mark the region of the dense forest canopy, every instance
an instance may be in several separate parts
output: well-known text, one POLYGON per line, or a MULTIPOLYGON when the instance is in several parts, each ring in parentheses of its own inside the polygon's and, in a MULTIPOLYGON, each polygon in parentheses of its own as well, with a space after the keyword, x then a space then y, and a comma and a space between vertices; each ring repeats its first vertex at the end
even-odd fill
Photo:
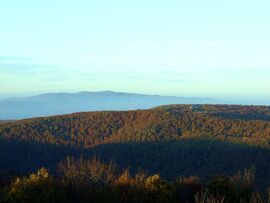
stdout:
POLYGON ((82 156, 88 159, 97 157, 106 163, 112 162, 116 164, 120 172, 128 167, 131 174, 136 175, 140 170, 151 176, 158 174, 167 181, 172 181, 179 177, 199 176, 203 184, 213 176, 218 175, 232 176, 239 171, 243 171, 247 168, 254 168, 255 179, 254 186, 261 191, 269 186, 270 178, 270 107, 266 106, 209 105, 168 105, 147 110, 122 111, 85 112, 65 115, 27 119, 14 121, 5 121, 0 123, 0 176, 6 177, 34 172, 42 167, 46 167, 53 174, 57 174, 57 165, 68 156, 78 159, 82 156))
POLYGON ((270 107, 266 106, 207 105, 176 105, 172 106, 164 106, 148 110, 135 111, 111 112, 100 112, 78 113, 60 116, 37 118, 23 120, 19 120, 15 122, 0 124, 0 135, 5 138, 12 139, 33 141, 41 143, 46 143, 57 144, 87 148, 97 144, 124 141, 147 141, 168 140, 173 139, 178 140, 183 138, 198 137, 205 137, 264 146, 269 146, 270 130, 270 107))

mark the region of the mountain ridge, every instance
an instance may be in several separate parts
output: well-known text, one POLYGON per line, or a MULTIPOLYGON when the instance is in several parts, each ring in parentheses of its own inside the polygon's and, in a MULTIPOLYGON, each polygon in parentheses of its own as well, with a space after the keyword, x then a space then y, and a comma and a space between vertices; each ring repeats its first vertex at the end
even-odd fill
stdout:
POLYGON ((0 127, 0 135, 11 138, 26 139, 44 142, 61 143, 59 144, 82 146, 87 147, 104 142, 123 141, 152 141, 172 139, 179 139, 185 137, 209 137, 247 143, 251 143, 268 146, 270 143, 270 107, 264 106, 215 105, 168 105, 145 110, 119 111, 110 111, 82 112, 55 116, 35 118, 20 120, 8 123, 3 123, 0 127))
POLYGON ((19 119, 35 117, 56 115, 61 114, 67 114, 77 112, 95 111, 114 110, 119 111, 124 110, 147 109, 162 105, 177 104, 204 104, 208 103, 211 104, 220 103, 220 101, 210 98, 184 97, 149 95, 133 93, 116 92, 110 91, 90 92, 82 91, 84 92, 68 93, 63 92, 59 93, 48 93, 35 96, 20 98, 13 98, 0 101, 0 119, 2 120, 19 119))

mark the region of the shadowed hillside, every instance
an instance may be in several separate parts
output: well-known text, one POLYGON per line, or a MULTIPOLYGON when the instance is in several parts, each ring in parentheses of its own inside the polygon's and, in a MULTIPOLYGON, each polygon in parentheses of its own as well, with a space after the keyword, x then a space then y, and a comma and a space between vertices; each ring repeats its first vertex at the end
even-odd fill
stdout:
POLYGON ((120 171, 128 167, 133 174, 142 170, 151 175, 158 173, 168 180, 172 180, 177 177, 195 175, 206 178, 210 177, 217 174, 231 175, 246 168, 256 167, 256 181, 261 186, 268 186, 270 179, 270 175, 268 172, 270 169, 270 150, 268 149, 241 144, 204 139, 188 139, 180 141, 171 141, 131 142, 108 144, 103 144, 87 149, 80 149, 71 147, 55 145, 12 140, 0 139, 0 159, 1 161, 0 170, 2 174, 23 174, 35 171, 42 166, 47 168, 55 172, 57 164, 67 156, 73 156, 77 158, 83 156, 86 158, 96 157, 108 163, 113 160, 120 169, 120 171))

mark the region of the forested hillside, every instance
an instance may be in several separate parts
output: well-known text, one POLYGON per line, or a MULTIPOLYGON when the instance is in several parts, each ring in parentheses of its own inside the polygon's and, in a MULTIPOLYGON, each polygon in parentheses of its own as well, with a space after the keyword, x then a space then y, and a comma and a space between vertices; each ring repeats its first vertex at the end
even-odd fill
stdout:
POLYGON ((79 113, 60 116, 49 117, 20 120, 16 122, 6 123, 0 125, 0 135, 4 138, 31 141, 43 143, 57 144, 87 148, 102 143, 107 143, 123 141, 149 141, 168 140, 173 139, 177 140, 185 138, 196 137, 214 138, 218 139, 264 146, 269 146, 270 132, 270 107, 262 106, 258 107, 254 106, 238 106, 216 105, 177 105, 175 106, 166 106, 155 108, 150 110, 114 112, 99 112, 79 113))
POLYGON ((3 176, 33 172, 42 167, 48 168, 52 173, 56 173, 57 164, 70 155, 77 159, 82 155, 88 159, 94 156, 107 163, 111 161, 117 164, 119 171, 129 168, 131 174, 135 174, 142 169, 150 175, 159 174, 167 180, 173 180, 178 177, 196 175, 207 181, 212 175, 221 174, 230 176, 247 168, 255 167, 255 179, 254 184, 261 189, 269 186, 270 178, 270 107, 264 106, 238 106, 216 105, 174 105, 172 106, 163 106, 149 110, 133 111, 87 112, 58 116, 37 118, 6 122, 0 123, 0 171, 3 176))

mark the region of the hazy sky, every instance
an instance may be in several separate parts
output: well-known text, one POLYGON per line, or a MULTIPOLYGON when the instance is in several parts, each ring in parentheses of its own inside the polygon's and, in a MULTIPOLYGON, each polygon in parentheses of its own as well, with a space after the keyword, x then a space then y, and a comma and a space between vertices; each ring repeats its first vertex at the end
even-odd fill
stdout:
POLYGON ((270 99, 270 0, 264 0, 165 0, 161 1, 155 0, 53 0, 1 0, 0 5, 0 96, 21 95, 28 95, 48 92, 108 90, 153 94, 226 98, 253 98, 270 99))

